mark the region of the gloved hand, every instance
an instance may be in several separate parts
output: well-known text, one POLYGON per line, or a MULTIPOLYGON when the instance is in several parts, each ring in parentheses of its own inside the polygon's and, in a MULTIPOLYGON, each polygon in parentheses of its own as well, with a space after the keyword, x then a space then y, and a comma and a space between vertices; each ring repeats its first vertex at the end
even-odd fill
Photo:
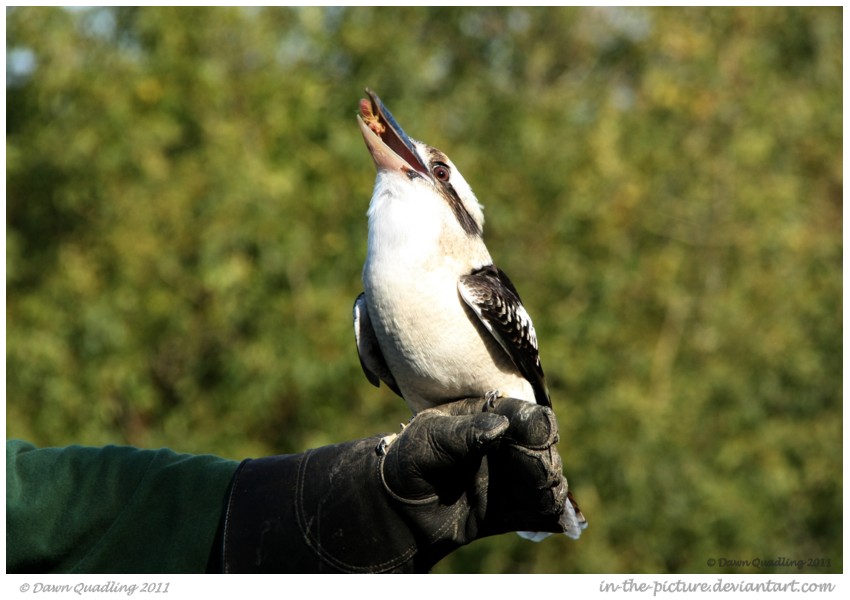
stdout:
POLYGON ((383 452, 378 451, 380 436, 315 449, 299 454, 246 460, 235 475, 223 530, 223 567, 226 572, 280 572, 303 573, 330 572, 426 572, 451 551, 478 538, 516 530, 562 532, 569 513, 567 485, 555 445, 558 439, 556 419, 550 409, 516 399, 497 399, 494 403, 472 398, 421 411, 383 452))

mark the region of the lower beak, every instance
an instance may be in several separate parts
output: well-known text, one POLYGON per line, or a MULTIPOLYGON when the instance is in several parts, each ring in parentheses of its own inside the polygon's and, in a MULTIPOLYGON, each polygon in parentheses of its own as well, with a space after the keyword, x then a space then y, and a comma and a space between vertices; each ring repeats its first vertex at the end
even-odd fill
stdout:
POLYGON ((424 174, 429 174, 425 163, 420 157, 412 141, 403 130, 375 93, 367 89, 368 99, 361 99, 360 104, 360 113, 357 118, 365 142, 378 170, 400 170, 406 172, 411 170, 424 174))

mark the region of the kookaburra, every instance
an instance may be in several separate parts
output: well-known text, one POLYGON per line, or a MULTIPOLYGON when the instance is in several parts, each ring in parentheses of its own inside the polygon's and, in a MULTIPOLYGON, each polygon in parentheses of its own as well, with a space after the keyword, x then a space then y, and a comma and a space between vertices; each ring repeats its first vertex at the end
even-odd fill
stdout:
MULTIPOLYGON (((483 240, 483 211, 470 187, 448 157, 439 150, 408 137, 374 92, 367 89, 368 98, 360 101, 359 127, 378 172, 368 212, 368 249, 362 277, 364 289, 354 304, 354 323, 356 343, 363 371, 374 386, 382 381, 404 399, 414 414, 429 407, 469 397, 513 397, 551 407, 538 352, 535 330, 515 288, 505 273, 495 266, 483 240)), ((576 539, 587 524, 571 497, 567 510, 575 512, 566 533, 576 539)), ((545 535, 525 534, 531 540, 545 535)))

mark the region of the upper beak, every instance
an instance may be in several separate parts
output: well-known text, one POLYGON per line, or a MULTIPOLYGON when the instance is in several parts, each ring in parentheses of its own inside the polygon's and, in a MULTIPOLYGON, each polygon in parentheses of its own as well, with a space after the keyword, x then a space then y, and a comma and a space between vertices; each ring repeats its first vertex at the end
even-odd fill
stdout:
POLYGON ((367 147, 371 154, 378 170, 400 170, 404 172, 414 171, 427 175, 428 170, 427 166, 420 156, 411 140, 404 131, 376 94, 367 88, 366 93, 370 98, 360 100, 360 112, 357 116, 359 125, 367 147))

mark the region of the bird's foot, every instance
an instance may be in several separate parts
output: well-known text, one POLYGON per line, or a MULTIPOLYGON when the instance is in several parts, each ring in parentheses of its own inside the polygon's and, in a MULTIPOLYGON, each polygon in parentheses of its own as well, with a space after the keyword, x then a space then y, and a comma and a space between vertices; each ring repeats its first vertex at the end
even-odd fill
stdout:
POLYGON ((485 400, 485 404, 483 408, 483 412, 487 412, 495 408, 495 400, 503 396, 499 390, 490 390, 484 396, 485 400))
POLYGON ((379 456, 385 456, 387 452, 389 447, 398 436, 395 434, 390 434, 392 435, 385 436, 381 439, 375 449, 376 454, 379 456))
MULTIPOLYGON (((385 456, 389 447, 395 440, 398 436, 398 434, 392 434, 382 437, 375 449, 375 451, 378 456, 385 456)), ((402 432, 409 426, 413 419, 411 417, 411 421, 406 424, 404 423, 400 423, 401 430, 402 432)))

